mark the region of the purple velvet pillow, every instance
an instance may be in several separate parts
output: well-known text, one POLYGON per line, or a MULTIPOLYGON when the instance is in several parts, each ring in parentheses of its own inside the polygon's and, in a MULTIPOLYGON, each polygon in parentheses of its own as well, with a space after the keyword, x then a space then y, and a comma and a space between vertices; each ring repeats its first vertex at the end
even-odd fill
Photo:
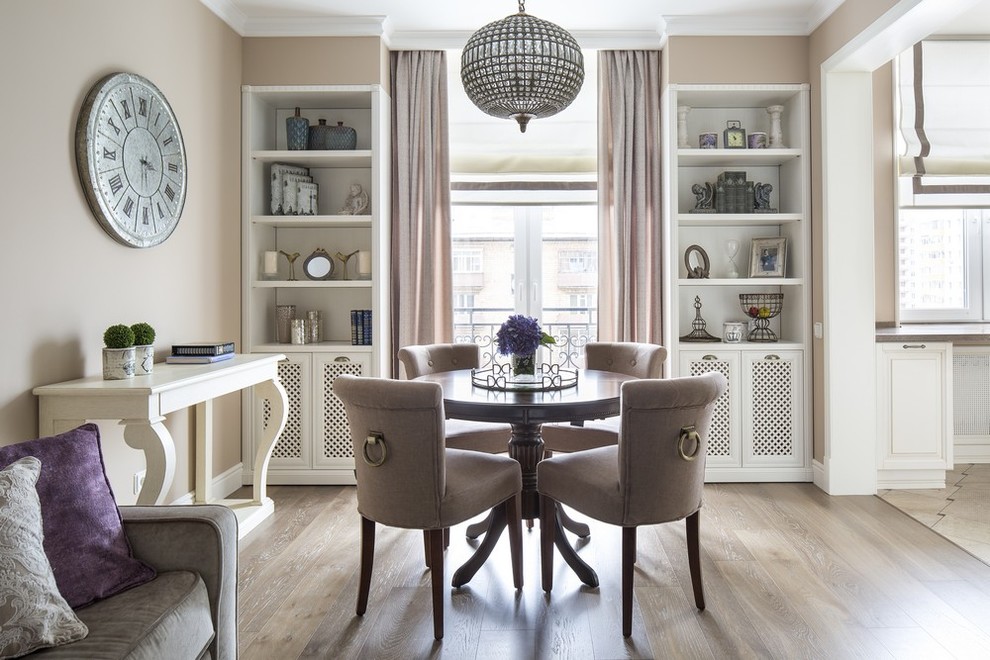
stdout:
POLYGON ((80 607, 151 580, 156 574, 154 569, 133 557, 130 545, 123 531, 122 523, 112 490, 105 474, 98 427, 94 424, 85 424, 63 434, 0 447, 0 470, 24 456, 34 456, 41 461, 41 471, 36 485, 43 520, 44 546, 60 593, 72 608, 80 607))

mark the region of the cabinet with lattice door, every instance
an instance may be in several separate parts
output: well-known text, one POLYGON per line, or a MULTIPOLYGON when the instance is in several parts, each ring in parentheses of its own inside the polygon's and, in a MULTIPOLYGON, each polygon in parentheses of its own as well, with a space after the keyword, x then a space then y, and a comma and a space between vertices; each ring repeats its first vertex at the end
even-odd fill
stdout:
MULTIPOLYGON (((389 378, 393 356, 389 328, 390 265, 389 192, 390 101, 381 85, 318 85, 252 86, 242 86, 242 262, 242 314, 240 351, 251 353, 279 353, 288 356, 280 365, 280 378, 288 396, 288 421, 271 454, 267 480, 273 484, 354 484, 354 465, 349 430, 341 402, 333 393, 333 379, 342 374, 389 378), (318 140, 298 144, 289 140, 288 129, 305 119, 312 126, 342 124, 353 131, 347 144, 327 145, 318 140)), ((261 434, 250 426, 253 402, 245 397, 243 455, 252 456, 261 434)), ((252 482, 254 465, 243 462, 242 483, 252 482)))
POLYGON ((712 481, 807 481, 803 413, 804 381, 803 370, 804 356, 801 350, 776 350, 770 345, 755 350, 751 348, 731 350, 721 348, 680 351, 679 373, 683 375, 698 375, 714 371, 721 373, 728 379, 729 387, 717 402, 708 441, 706 480, 712 481))

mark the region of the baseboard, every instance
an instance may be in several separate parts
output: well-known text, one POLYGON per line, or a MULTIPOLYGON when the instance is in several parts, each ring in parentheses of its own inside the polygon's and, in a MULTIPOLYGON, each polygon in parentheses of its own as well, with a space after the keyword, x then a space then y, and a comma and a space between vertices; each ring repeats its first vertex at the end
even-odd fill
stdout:
POLYGON ((813 471, 808 468, 766 468, 748 467, 744 468, 738 467, 731 468, 707 467, 705 474, 705 483, 752 482, 813 482, 813 471))
MULTIPOLYGON (((267 485, 355 485, 356 481, 353 468, 342 468, 308 469, 301 468, 297 470, 288 469, 268 470, 267 485)), ((245 485, 250 485, 253 481, 253 473, 246 470, 240 474, 241 482, 245 485)))
POLYGON ((980 463, 990 463, 990 440, 985 436, 960 436, 956 435, 954 439, 953 448, 953 459, 955 464, 980 463))
MULTIPOLYGON (((211 484, 212 499, 219 500, 227 497, 242 487, 241 479, 241 475, 243 471, 243 463, 238 463, 221 474, 214 477, 211 484)), ((187 505, 195 503, 195 491, 190 491, 170 504, 176 504, 187 505)))

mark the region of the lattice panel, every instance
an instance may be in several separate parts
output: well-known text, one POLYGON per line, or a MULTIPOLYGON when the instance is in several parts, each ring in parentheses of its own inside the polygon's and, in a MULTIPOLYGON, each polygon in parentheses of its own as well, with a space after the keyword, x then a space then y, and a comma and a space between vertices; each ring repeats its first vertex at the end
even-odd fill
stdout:
POLYGON ((964 353, 954 352, 953 357, 953 388, 952 399, 954 434, 959 435, 984 436, 990 435, 990 353, 964 353))
POLYGON ((794 423, 793 416, 796 403, 793 399, 794 394, 794 365, 788 360, 757 360, 752 365, 751 377, 752 405, 752 456, 772 457, 793 456, 795 439, 793 435, 794 423))
MULTIPOLYGON (((708 449, 707 456, 712 457, 731 457, 731 420, 729 390, 727 389, 716 402, 713 418, 708 440, 708 449)), ((712 372, 718 372, 730 380, 730 366, 727 361, 715 359, 717 360, 706 360, 690 361, 690 376, 697 376, 712 372)))
POLYGON ((324 433, 322 445, 323 457, 328 458, 353 458, 353 451, 349 428, 343 404, 333 392, 332 383, 337 376, 347 374, 358 376, 363 376, 363 364, 351 361, 349 362, 329 362, 323 365, 322 374, 323 408, 322 412, 324 433))
MULTIPOLYGON (((284 362, 280 362, 278 366, 279 378, 286 392, 288 401, 288 409, 286 423, 282 433, 272 449, 272 459, 299 459, 302 451, 301 395, 302 389, 302 368, 299 364, 284 362)), ((266 399, 263 403, 262 418, 262 423, 266 430, 271 422, 271 405, 266 399)))

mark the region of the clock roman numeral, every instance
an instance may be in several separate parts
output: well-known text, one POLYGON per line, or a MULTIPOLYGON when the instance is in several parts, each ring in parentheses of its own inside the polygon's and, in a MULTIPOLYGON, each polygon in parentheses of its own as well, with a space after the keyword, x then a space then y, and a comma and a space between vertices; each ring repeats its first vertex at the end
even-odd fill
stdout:
POLYGON ((119 135, 121 131, 121 130, 114 122, 112 117, 108 117, 107 121, 111 128, 113 128, 115 132, 115 135, 119 135))
POLYGON ((175 191, 171 188, 170 184, 166 184, 164 191, 165 195, 169 198, 169 201, 175 202, 175 191))
POLYGON ((130 110, 128 106, 127 100, 120 100, 120 104, 123 110, 123 119, 130 119, 132 115, 130 110))
POLYGON ((103 157, 110 160, 116 160, 116 150, 110 150, 104 146, 103 153, 103 157))
POLYGON ((142 116, 147 117, 148 115, 147 99, 142 97, 138 97, 139 104, 138 113, 142 116))
POLYGON ((170 172, 177 173, 179 172, 178 164, 170 162, 169 164, 168 162, 168 169, 170 172))
POLYGON ((150 207, 142 207, 141 211, 142 219, 142 223, 145 225, 149 225, 151 220, 149 210, 150 212, 150 207))
POLYGON ((110 185, 112 194, 116 195, 123 187, 123 182, 120 174, 117 174, 108 181, 110 185))
POLYGON ((174 137, 170 136, 163 141, 163 146, 167 146, 169 145, 173 142, 173 138, 174 137))
POLYGON ((157 126, 159 122, 161 115, 160 111, 159 113, 156 114, 155 120, 154 122, 155 126, 157 126))
POLYGON ((160 202, 156 202, 157 209, 159 216, 160 219, 164 218, 165 214, 160 202))
POLYGON ((123 211, 129 218, 134 207, 134 200, 130 197, 128 197, 124 205, 123 211))

